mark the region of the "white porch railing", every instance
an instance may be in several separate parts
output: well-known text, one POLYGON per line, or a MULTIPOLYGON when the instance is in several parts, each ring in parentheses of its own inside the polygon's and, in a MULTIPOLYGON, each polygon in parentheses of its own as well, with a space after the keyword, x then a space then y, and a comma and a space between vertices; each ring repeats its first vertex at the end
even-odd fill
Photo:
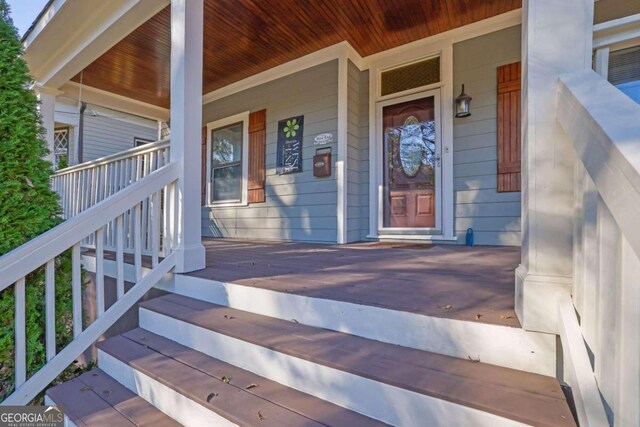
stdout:
POLYGON ((608 425, 600 395, 611 409, 616 426, 640 425, 640 309, 640 136, 640 107, 592 70, 560 77, 558 92, 557 119, 573 143, 578 158, 575 170, 574 284, 571 298, 560 302, 560 328, 566 363, 581 425, 608 425))
POLYGON ((640 45, 640 14, 635 14, 618 19, 598 24, 594 26, 594 32, 593 47, 595 52, 594 65, 596 72, 606 79, 608 76, 609 56, 612 51, 640 45))
MULTIPOLYGON (((88 162, 63 169, 54 174, 51 179, 52 188, 59 194, 64 219, 69 219, 104 200, 162 167, 169 162, 170 144, 169 140, 164 140, 138 147, 88 162)), ((144 200, 141 207, 142 235, 142 252, 146 255, 151 255, 151 224, 149 220, 152 214, 150 202, 144 200)), ((124 219, 125 234, 124 251, 130 253, 134 252, 135 242, 131 241, 129 231, 132 225, 132 216, 126 212, 124 219)), ((106 249, 115 250, 116 238, 114 227, 108 226, 105 231, 104 244, 106 249)), ((83 243, 83 247, 95 248, 95 242, 93 236, 89 236, 83 243)))
POLYGON ((166 274, 175 266, 175 254, 166 249, 164 259, 159 258, 163 244, 160 238, 160 229, 164 226, 167 231, 164 248, 172 247, 171 237, 176 227, 176 198, 175 183, 178 177, 178 163, 168 163, 111 196, 100 201, 51 230, 0 258, 0 292, 12 286, 15 290, 15 378, 16 390, 4 401, 2 405, 23 405, 29 402, 94 342, 166 274), (25 330, 25 277, 43 266, 45 270, 45 295, 46 311, 45 342, 47 363, 28 380, 26 371, 27 348, 25 330), (73 341, 64 348, 56 348, 55 273, 55 258, 70 248, 72 252, 72 271, 73 341), (96 274, 96 297, 97 319, 83 331, 83 305, 81 293, 81 243, 88 236, 93 236, 95 244, 96 274), (106 229, 113 230, 115 250, 117 301, 105 311, 104 282, 104 258, 106 229), (143 231, 142 208, 145 204, 150 207, 151 270, 143 276, 141 247, 143 231), (125 293, 124 242, 133 242, 135 271, 135 285, 125 293), (159 206, 163 199, 167 206, 161 216, 159 206), (131 218, 129 229, 125 225, 125 218, 131 218))

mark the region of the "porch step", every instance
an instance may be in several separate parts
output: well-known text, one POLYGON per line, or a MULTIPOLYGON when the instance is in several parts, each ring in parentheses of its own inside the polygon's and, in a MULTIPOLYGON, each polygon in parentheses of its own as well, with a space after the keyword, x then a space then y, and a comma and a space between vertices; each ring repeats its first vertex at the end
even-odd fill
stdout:
MULTIPOLYGON (((529 331, 514 327, 430 316, 422 314, 346 301, 342 301, 278 291, 234 283, 227 283, 180 274, 175 274, 173 279, 157 285, 162 290, 223 306, 285 320, 295 319, 301 324, 345 333, 410 348, 466 359, 470 356, 489 364, 555 377, 556 371, 556 335, 529 331)), ((293 289, 297 283, 289 283, 293 289)))
POLYGON ((76 378, 47 390, 46 394, 47 398, 62 409, 66 418, 66 425, 89 426, 103 425, 116 426, 132 426, 149 425, 167 427, 181 425, 99 369, 94 369, 76 378))
POLYGON ((98 344, 100 367, 129 389, 185 425, 192 426, 258 425, 264 426, 374 426, 384 424, 264 378, 216 359, 145 330, 138 328, 98 344))
POLYGON ((575 425, 560 385, 554 378, 442 355, 381 342, 237 310, 174 294, 140 303, 140 326, 148 330, 213 357, 365 415, 395 425, 516 425, 523 423, 540 426, 556 426, 575 425))

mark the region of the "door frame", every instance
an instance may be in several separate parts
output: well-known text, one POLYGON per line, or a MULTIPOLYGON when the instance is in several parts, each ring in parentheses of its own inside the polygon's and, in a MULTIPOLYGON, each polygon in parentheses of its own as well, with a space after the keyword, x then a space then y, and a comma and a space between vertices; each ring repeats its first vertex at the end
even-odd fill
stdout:
POLYGON ((376 105, 376 139, 375 144, 376 156, 379 160, 375 169, 378 189, 377 204, 373 208, 377 209, 378 227, 378 236, 395 235, 407 236, 422 235, 442 235, 442 213, 443 175, 442 171, 444 163, 442 153, 443 144, 442 139, 441 100, 441 88, 436 88, 380 101, 376 105), (384 157, 383 152, 384 148, 383 135, 383 109, 388 106, 410 101, 430 97, 434 97, 434 117, 436 124, 436 154, 441 160, 436 164, 435 179, 435 227, 384 227, 384 205, 385 201, 384 192, 384 157))

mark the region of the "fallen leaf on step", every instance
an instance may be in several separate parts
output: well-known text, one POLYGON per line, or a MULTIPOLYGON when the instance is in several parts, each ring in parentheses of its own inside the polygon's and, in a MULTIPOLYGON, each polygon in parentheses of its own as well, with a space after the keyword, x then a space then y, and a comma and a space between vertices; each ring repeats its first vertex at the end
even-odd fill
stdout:
POLYGON ((505 315, 501 315, 500 318, 503 319, 512 319, 513 317, 514 316, 505 315))
POLYGON ((446 305, 440 306, 437 307, 443 310, 450 310, 452 307, 452 305, 450 304, 446 305))
POLYGON ((266 419, 267 418, 263 416, 259 410, 258 412, 258 419, 261 420, 261 421, 266 419))
POLYGON ((257 384, 253 383, 250 384, 245 387, 246 390, 254 389, 252 388, 257 388, 258 386, 257 384))
POLYGON ((93 378, 94 377, 97 377, 99 375, 96 373, 92 373, 93 378))
POLYGON ((80 388, 80 391, 86 391, 93 390, 93 387, 89 386, 84 386, 80 388))
POLYGON ((480 358, 479 356, 475 359, 470 356, 468 356, 468 358, 471 362, 475 363, 479 363, 480 362, 480 358))
POLYGON ((218 396, 220 394, 213 392, 208 395, 206 400, 208 404, 209 403, 210 403, 212 399, 218 396))
POLYGON ((291 319, 291 322, 294 323, 298 324, 299 322, 295 319, 291 319))
POLYGON ((229 315, 224 315, 224 318, 230 320, 234 319, 234 317, 229 315))
POLYGON ((141 339, 139 340, 144 341, 148 339, 144 336, 143 336, 139 338, 141 339))
POLYGON ((232 378, 231 377, 223 376, 222 379, 223 382, 227 384, 231 381, 232 378))
POLYGON ((480 319, 482 316, 482 314, 477 314, 475 315, 476 319, 480 319))
POLYGON ((108 395, 106 396, 110 396, 112 393, 112 391, 110 389, 106 389, 105 391, 104 389, 102 393, 108 395))

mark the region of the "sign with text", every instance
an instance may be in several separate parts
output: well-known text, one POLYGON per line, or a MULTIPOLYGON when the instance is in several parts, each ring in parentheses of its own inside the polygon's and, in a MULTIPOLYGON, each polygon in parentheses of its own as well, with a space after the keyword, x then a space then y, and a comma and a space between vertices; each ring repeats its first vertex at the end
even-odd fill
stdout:
POLYGON ((279 175, 302 172, 302 156, 303 140, 304 116, 298 116, 282 120, 278 122, 277 144, 277 161, 276 168, 279 175))

